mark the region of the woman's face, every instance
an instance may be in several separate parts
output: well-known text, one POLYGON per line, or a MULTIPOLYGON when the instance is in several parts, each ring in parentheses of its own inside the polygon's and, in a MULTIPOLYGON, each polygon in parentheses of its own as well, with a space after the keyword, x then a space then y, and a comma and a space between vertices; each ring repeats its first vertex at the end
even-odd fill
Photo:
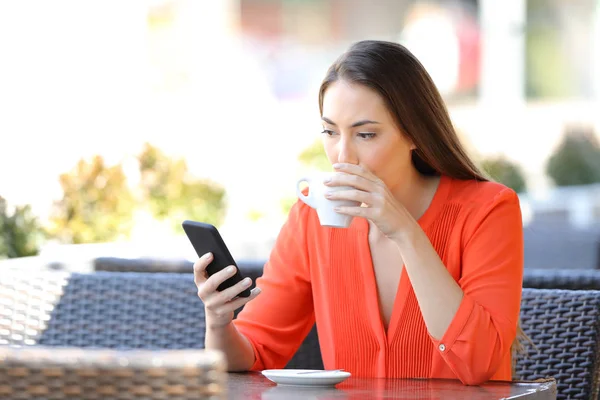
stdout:
POLYGON ((322 108, 323 138, 324 149, 328 158, 331 163, 346 163, 357 164, 367 168, 386 184, 389 189, 393 190, 400 183, 411 177, 415 171, 411 162, 411 150, 414 146, 399 129, 384 103, 383 99, 373 90, 365 86, 341 80, 337 80, 328 87, 324 95, 322 108))

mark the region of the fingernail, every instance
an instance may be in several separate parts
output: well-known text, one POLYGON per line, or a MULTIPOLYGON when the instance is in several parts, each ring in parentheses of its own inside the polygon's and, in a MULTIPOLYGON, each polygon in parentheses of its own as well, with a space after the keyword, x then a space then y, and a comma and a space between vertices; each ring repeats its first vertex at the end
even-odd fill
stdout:
POLYGON ((213 256, 213 254, 209 252, 210 253, 206 253, 204 256, 206 260, 207 258, 207 260, 212 258, 213 256))
POLYGON ((262 290, 258 287, 255 287, 255 289, 253 291, 257 294, 261 293, 262 290))
POLYGON ((323 182, 326 183, 332 182, 331 181, 332 179, 330 177, 326 177, 328 178, 325 178, 323 182))
POLYGON ((326 194, 325 192, 325 197, 328 198, 329 198, 333 195, 332 194, 331 192, 327 192, 326 194))
POLYGON ((245 278, 243 282, 244 287, 245 286, 249 286, 251 283, 251 279, 249 278, 245 278))
POLYGON ((335 169, 337 169, 342 168, 342 164, 340 163, 336 163, 331 166, 335 169))
POLYGON ((228 274, 229 273, 233 273, 235 269, 233 266, 229 266, 227 269, 228 274))

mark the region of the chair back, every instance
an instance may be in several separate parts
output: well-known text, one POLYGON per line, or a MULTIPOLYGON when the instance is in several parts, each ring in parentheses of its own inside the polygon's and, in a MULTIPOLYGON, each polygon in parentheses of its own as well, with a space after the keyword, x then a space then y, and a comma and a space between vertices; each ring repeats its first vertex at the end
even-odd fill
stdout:
POLYGON ((522 293, 521 310, 521 321, 523 330, 531 340, 532 344, 523 342, 528 352, 517 357, 515 379, 530 380, 551 377, 557 380, 558 399, 597 399, 600 387, 600 291, 545 289, 524 288, 522 293))
POLYGON ((205 318, 203 304, 197 296, 197 291, 191 274, 178 274, 158 273, 154 274, 97 272, 89 274, 74 273, 70 275, 61 296, 52 313, 46 329, 41 333, 38 344, 46 346, 61 346, 91 348, 130 349, 204 349, 205 318))
POLYGON ((33 273, 26 271, 11 269, 1 269, 0 274, 0 346, 8 345, 12 346, 31 345, 38 343, 41 333, 45 331, 55 306, 60 300, 70 275, 66 273, 53 271, 37 271, 33 273))
MULTIPOLYGON (((100 272, 87 274, 50 271, 33 275, 29 272, 17 271, 4 271, 0 280, 0 345, 36 345, 57 347, 97 348, 125 350, 138 349, 154 350, 165 349, 203 349, 205 337, 204 306, 198 297, 192 274, 172 273, 100 272)), ((290 362, 287 368, 323 368, 316 329, 313 329, 290 362)))

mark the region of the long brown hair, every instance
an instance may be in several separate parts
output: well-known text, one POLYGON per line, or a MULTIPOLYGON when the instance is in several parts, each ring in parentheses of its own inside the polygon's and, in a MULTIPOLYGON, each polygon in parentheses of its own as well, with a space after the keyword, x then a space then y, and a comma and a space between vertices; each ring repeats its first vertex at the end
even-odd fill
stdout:
POLYGON ((441 96, 427 71, 411 52, 401 45, 396 43, 381 41, 366 40, 355 43, 328 70, 319 90, 319 104, 321 115, 324 95, 330 84, 340 79, 360 84, 373 89, 381 96, 402 132, 417 146, 412 155, 413 166, 423 175, 446 175, 456 179, 474 179, 482 181, 488 180, 470 159, 460 142, 441 96))
MULTIPOLYGON (((366 86, 377 92, 385 102, 389 111, 393 116, 400 129, 417 147, 412 153, 412 162, 417 171, 424 175, 444 175, 463 180, 472 179, 480 181, 489 181, 468 156, 457 135, 444 102, 433 81, 423 66, 409 50, 397 43, 383 41, 365 40, 353 44, 328 70, 319 90, 319 108, 322 115, 324 95, 327 89, 333 82, 341 79, 366 86)), ((514 374, 516 356, 524 350, 522 342, 529 340, 518 323, 517 336, 511 346, 514 374)))

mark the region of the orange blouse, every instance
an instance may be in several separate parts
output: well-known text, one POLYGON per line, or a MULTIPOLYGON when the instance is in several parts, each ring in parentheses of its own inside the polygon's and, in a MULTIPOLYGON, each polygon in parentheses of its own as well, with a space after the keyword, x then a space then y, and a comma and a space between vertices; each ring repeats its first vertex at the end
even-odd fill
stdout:
POLYGON ((523 232, 519 200, 514 191, 496 183, 453 179, 443 175, 431 205, 418 221, 448 270, 463 290, 464 297, 454 318, 441 340, 436 340, 428 333, 415 295, 405 269, 402 273, 388 329, 384 329, 379 310, 376 284, 368 239, 369 222, 362 218, 355 218, 348 229, 321 227, 315 211, 300 201, 294 205, 280 233, 262 276, 256 281, 263 293, 247 304, 234 323, 238 330, 248 338, 254 349, 256 360, 252 370, 284 368, 316 321, 325 369, 343 368, 358 377, 412 377, 460 379, 464 384, 477 384, 490 380, 511 380, 511 344, 515 338, 520 309, 523 266, 523 232))

